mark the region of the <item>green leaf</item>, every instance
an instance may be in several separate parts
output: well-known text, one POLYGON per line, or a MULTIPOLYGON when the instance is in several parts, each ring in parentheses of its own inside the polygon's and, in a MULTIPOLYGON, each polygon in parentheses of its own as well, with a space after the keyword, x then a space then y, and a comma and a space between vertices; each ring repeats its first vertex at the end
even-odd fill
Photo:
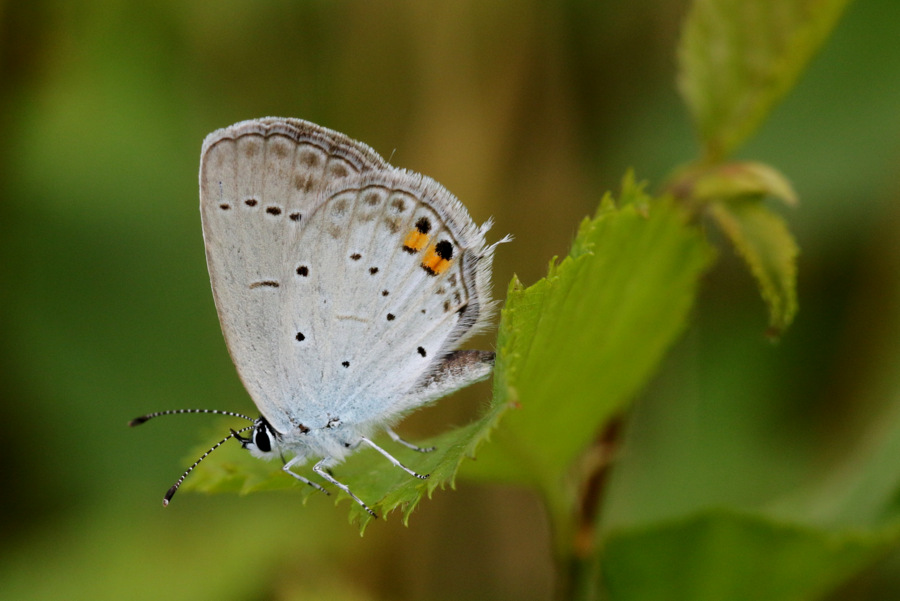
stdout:
MULTIPOLYGON (((637 442, 638 450, 617 466, 617 475, 633 472, 611 486, 618 488, 615 508, 604 516, 603 552, 593 558, 609 585, 611 601, 623 599, 818 599, 889 551, 896 550, 900 537, 900 389, 893 373, 870 389, 857 386, 852 401, 868 409, 864 412, 867 423, 849 438, 833 432, 815 444, 823 449, 840 449, 837 461, 822 461, 827 452, 805 450, 800 429, 787 436, 760 436, 759 431, 777 429, 775 421, 758 421, 747 408, 766 396, 778 398, 784 382, 769 371, 749 380, 744 375, 729 383, 729 375, 712 376, 713 380, 699 383, 698 390, 715 389, 703 396, 706 416, 699 421, 684 410, 689 407, 667 396, 663 411, 650 421, 632 420, 631 427, 649 431, 672 427, 670 434, 649 434, 656 442, 637 442), (792 463, 792 455, 816 457, 786 480, 777 462, 792 463), (736 382, 742 382, 748 398, 740 404, 708 410, 735 393, 736 382), (781 481, 771 489, 776 495, 758 494, 760 478, 781 481), (679 458, 647 465, 650 453, 679 458), (892 400, 876 412, 871 409, 874 400, 886 396, 892 400), (681 448, 697 443, 697 448, 681 454, 681 448), (757 485, 741 486, 739 480, 757 481, 757 485), (655 508, 648 502, 650 494, 659 501, 655 508), (746 440, 730 447, 730 439, 746 440), (753 449, 753 441, 767 448, 753 449)), ((734 356, 711 366, 714 372, 742 360, 762 368, 757 349, 726 351, 734 356)), ((888 363, 898 355, 896 342, 883 352, 868 356, 867 361, 888 363)), ((890 332, 896 332, 895 310, 879 316, 879 325, 890 332)))
POLYGON ((797 311, 796 276, 796 259, 799 251, 793 237, 781 217, 772 212, 758 199, 712 202, 708 208, 709 213, 730 239, 737 251, 748 265, 759 286, 761 294, 769 309, 769 335, 776 338, 790 325, 797 311))
MULTIPOLYGON (((900 455, 900 391, 894 390, 890 407, 873 417, 855 445, 841 446, 842 460, 826 474, 789 496, 769 505, 768 509, 780 517, 818 525, 825 524, 843 528, 868 529, 886 528, 900 523, 900 472, 897 459, 900 455)), ((881 323, 889 328, 890 318, 881 323)), ((858 398, 859 402, 866 403, 868 399, 858 398)))
POLYGON ((881 533, 848 530, 840 532, 828 532, 815 528, 781 523, 765 517, 723 510, 712 510, 685 519, 655 524, 645 528, 610 532, 606 538, 600 561, 602 577, 611 601, 689 600, 694 601, 744 600, 789 601, 818 598, 882 553, 897 536, 897 528, 881 533))
POLYGON ((705 148, 706 158, 714 163, 729 155, 754 132, 775 105, 791 88, 807 63, 824 42, 847 4, 845 0, 695 0, 684 24, 678 50, 679 62, 679 89, 691 112, 705 148))
POLYGON ((677 170, 666 186, 676 197, 696 205, 704 204, 719 200, 727 201, 731 200, 770 197, 776 198, 793 207, 798 203, 796 194, 787 178, 776 169, 763 163, 748 161, 736 161, 712 165, 704 163, 688 165, 677 170))
MULTIPOLYGON (((347 462, 334 468, 334 475, 375 511, 386 515, 396 509, 402 508, 404 523, 424 494, 430 495, 438 487, 453 486, 459 464, 474 456, 476 448, 488 435, 509 407, 506 403, 494 400, 476 421, 431 439, 416 442, 424 446, 435 446, 436 450, 430 453, 419 453, 385 441, 378 441, 381 446, 389 446, 391 453, 405 465, 421 473, 431 474, 427 480, 420 480, 393 466, 381 455, 372 449, 364 449, 350 457, 347 462)), ((305 501, 324 494, 282 472, 280 461, 266 462, 253 457, 238 444, 230 442, 217 450, 215 457, 200 464, 185 482, 181 489, 210 493, 233 492, 244 494, 259 491, 297 489, 305 501)), ((356 503, 350 500, 350 519, 359 521, 361 533, 373 518, 356 503)), ((336 502, 350 499, 347 495, 324 484, 336 502)), ((302 467, 294 467, 296 472, 317 481, 315 474, 309 468, 305 474, 302 467)), ((211 444, 198 446, 191 458, 200 456, 211 444)))
POLYGON ((495 399, 507 400, 519 409, 508 414, 493 443, 484 449, 475 464, 467 465, 464 474, 535 485, 550 499, 563 488, 563 478, 576 458, 600 432, 609 420, 623 410, 651 375, 659 359, 685 325, 699 277, 714 255, 698 231, 687 224, 686 212, 672 202, 652 200, 628 179, 617 210, 611 202, 603 202, 595 218, 582 222, 570 256, 557 265, 551 264, 548 276, 527 289, 514 279, 501 318, 494 392, 495 399))

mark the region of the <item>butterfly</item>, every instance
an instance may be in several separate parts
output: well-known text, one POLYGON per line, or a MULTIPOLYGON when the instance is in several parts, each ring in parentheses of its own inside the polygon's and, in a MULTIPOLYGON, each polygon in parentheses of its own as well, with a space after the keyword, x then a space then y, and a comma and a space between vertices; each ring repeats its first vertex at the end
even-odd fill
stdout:
POLYGON ((165 506, 195 466, 228 439, 235 438, 256 458, 284 460, 283 470, 297 480, 327 493, 326 488, 295 471, 313 459, 313 473, 350 496, 373 516, 377 514, 332 474, 332 468, 361 447, 370 447, 415 478, 428 478, 406 467, 372 439, 383 430, 394 442, 424 453, 430 451, 401 439, 391 427, 409 412, 490 376, 494 361, 493 352, 455 349, 489 324, 495 309, 490 290, 494 248, 510 237, 488 246, 484 240, 492 221, 477 227, 463 205, 439 183, 425 176, 391 166, 370 147, 324 127, 300 119, 266 118, 241 122, 208 135, 202 146, 200 173, 200 210, 212 291, 226 343, 241 380, 261 415, 256 419, 226 410, 188 409, 154 412, 130 421, 133 426, 164 414, 209 413, 241 417, 252 423, 227 435, 192 464, 165 494, 165 506))

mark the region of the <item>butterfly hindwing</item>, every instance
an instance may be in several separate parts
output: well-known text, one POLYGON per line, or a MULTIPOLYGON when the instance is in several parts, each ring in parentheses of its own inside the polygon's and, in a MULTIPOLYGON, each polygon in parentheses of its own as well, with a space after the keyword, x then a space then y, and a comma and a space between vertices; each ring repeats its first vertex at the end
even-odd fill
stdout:
POLYGON ((332 189, 333 194, 311 215, 308 229, 301 231, 296 246, 303 258, 286 257, 286 262, 304 266, 305 276, 297 279, 298 288, 289 288, 284 330, 298 329, 310 334, 299 344, 286 349, 296 366, 315 362, 319 371, 305 373, 306 382, 295 381, 292 390, 304 390, 303 412, 313 407, 319 416, 329 412, 344 420, 367 421, 409 409, 400 402, 408 391, 435 369, 445 354, 478 323, 484 321, 484 308, 490 306, 487 291, 476 276, 487 263, 483 236, 452 195, 430 179, 400 170, 369 172, 332 189))

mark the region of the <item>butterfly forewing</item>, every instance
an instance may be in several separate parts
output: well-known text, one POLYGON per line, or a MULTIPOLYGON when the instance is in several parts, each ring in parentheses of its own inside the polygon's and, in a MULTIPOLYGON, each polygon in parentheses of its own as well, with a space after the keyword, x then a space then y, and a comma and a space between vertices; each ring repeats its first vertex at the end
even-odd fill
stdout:
POLYGON ((331 183, 363 171, 386 168, 387 164, 371 149, 335 132, 298 120, 265 119, 241 123, 213 133, 204 142, 200 169, 201 212, 208 264, 216 306, 229 350, 242 380, 259 409, 274 422, 280 421, 278 408, 284 406, 287 383, 282 374, 280 339, 273 334, 281 326, 285 292, 283 256, 292 245, 310 212, 323 201, 325 188, 331 183))

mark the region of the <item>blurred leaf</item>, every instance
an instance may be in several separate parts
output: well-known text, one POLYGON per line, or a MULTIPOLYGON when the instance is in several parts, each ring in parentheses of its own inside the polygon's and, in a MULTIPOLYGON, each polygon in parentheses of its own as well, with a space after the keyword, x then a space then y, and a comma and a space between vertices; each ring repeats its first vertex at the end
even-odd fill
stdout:
MULTIPOLYGON (((854 445, 842 446, 842 460, 825 474, 794 494, 769 505, 768 509, 780 517, 815 525, 828 524, 843 528, 872 529, 889 527, 900 522, 900 446, 900 390, 892 393, 892 404, 877 416, 873 416, 865 432, 854 445)), ((884 322, 885 327, 890 327, 888 317, 884 322)))
POLYGON ((764 517, 719 510, 710 511, 682 520, 656 524, 646 528, 609 532, 599 561, 611 601, 641 600, 691 601, 748 600, 784 601, 817 598, 844 580, 883 551, 898 534, 896 527, 885 533, 873 533, 855 530, 833 533, 814 528, 779 523, 764 517))
POLYGON ((776 338, 790 325, 798 308, 796 288, 796 259, 799 251, 795 241, 783 220, 771 211, 759 199, 712 202, 709 206, 709 213, 730 239, 738 252, 746 262, 757 281, 761 294, 769 309, 769 335, 776 338))
POLYGON ((754 132, 775 105, 794 84, 802 70, 827 37, 847 4, 847 0, 758 0, 751 2, 740 0, 695 0, 684 24, 678 51, 680 65, 678 81, 680 91, 691 112, 705 148, 706 158, 714 162, 728 156, 754 132))
POLYGON ((666 186, 677 198, 687 200, 692 204, 707 203, 718 200, 745 199, 755 197, 760 198, 770 196, 778 199, 793 207, 798 203, 796 194, 787 178, 778 170, 766 164, 752 161, 739 161, 713 165, 703 164, 693 164, 679 169, 666 186))
POLYGON ((82 508, 68 516, 49 518, 41 529, 16 540, 16 553, 7 554, 0 568, 0 599, 26 601, 65 599, 69 601, 90 601, 124 599, 134 601, 215 599, 221 601, 255 599, 266 596, 272 585, 272 572, 296 572, 299 565, 303 571, 305 590, 315 593, 298 599, 364 599, 363 595, 351 596, 353 586, 334 577, 334 564, 347 558, 349 546, 359 543, 350 531, 335 532, 333 527, 323 536, 323 513, 304 508, 306 519, 290 499, 253 499, 252 514, 229 498, 184 505, 166 510, 143 501, 130 490, 106 490, 107 502, 82 508))

